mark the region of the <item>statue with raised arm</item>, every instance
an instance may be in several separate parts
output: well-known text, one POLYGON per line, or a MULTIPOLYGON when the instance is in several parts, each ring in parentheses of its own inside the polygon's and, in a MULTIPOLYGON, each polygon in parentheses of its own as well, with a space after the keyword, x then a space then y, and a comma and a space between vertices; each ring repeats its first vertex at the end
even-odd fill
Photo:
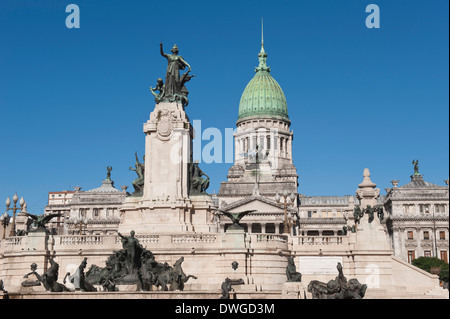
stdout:
POLYGON ((121 240, 123 248, 126 252, 126 264, 128 269, 128 273, 131 274, 135 271, 132 271, 140 266, 140 260, 141 254, 144 249, 140 244, 138 239, 135 237, 135 233, 133 230, 130 232, 130 236, 124 236, 120 233, 117 234, 121 237, 121 240))
POLYGON ((167 59, 168 65, 165 78, 164 91, 164 100, 171 102, 178 100, 181 101, 183 96, 182 89, 184 83, 182 83, 182 78, 186 82, 192 77, 188 77, 188 73, 192 70, 191 69, 190 65, 178 54, 179 50, 176 44, 172 47, 171 52, 173 54, 168 54, 164 53, 163 49, 163 45, 161 41, 160 46, 160 51, 161 55, 167 59), (187 66, 188 71, 180 77, 180 70, 184 70, 187 66))
POLYGON ((131 195, 132 196, 139 197, 143 195, 144 182, 145 162, 145 156, 144 159, 144 163, 140 163, 136 151, 135 155, 136 159, 135 168, 129 167, 129 170, 135 171, 138 176, 138 178, 133 181, 132 184, 135 190, 131 195))

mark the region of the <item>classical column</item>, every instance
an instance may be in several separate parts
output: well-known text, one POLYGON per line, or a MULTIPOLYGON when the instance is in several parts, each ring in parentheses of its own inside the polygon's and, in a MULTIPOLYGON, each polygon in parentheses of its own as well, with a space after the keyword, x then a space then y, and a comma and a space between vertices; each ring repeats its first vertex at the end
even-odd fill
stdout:
POLYGON ((265 223, 261 223, 261 233, 266 233, 266 224, 265 223))
POLYGON ((288 156, 290 159, 291 164, 292 162, 292 136, 290 136, 288 142, 288 156))

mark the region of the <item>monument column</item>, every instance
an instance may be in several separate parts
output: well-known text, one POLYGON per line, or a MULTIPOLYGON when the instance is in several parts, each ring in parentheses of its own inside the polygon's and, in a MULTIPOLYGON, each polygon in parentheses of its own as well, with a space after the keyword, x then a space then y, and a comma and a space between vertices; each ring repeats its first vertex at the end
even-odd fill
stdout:
POLYGON ((174 44, 170 54, 163 53, 162 42, 160 48, 161 55, 166 58, 168 63, 165 82, 159 77, 155 88, 150 87, 150 91, 155 98, 156 105, 150 115, 150 119, 142 126, 145 134, 145 155, 142 164, 136 153, 136 169, 130 168, 138 173, 138 178, 132 182, 135 189, 132 195, 127 197, 121 209, 121 220, 118 231, 124 234, 133 230, 138 234, 193 232, 209 232, 216 227, 209 216, 215 205, 211 197, 205 191, 209 185, 209 177, 198 167, 198 163, 193 161, 192 147, 193 129, 185 110, 188 103, 188 92, 185 85, 193 76, 189 74, 192 68, 178 53, 178 47, 174 44), (180 70, 188 70, 180 76, 180 70))
POLYGON ((380 190, 376 188, 376 184, 371 181, 369 169, 365 168, 363 174, 364 178, 362 183, 358 185, 359 189, 357 190, 356 195, 360 202, 360 208, 364 213, 357 226, 354 254, 355 276, 363 283, 367 284, 369 289, 378 288, 389 289, 392 284, 392 261, 393 251, 388 243, 389 239, 377 213, 374 209, 375 206, 379 206, 377 202, 380 190), (372 217, 369 215, 373 213, 372 217))

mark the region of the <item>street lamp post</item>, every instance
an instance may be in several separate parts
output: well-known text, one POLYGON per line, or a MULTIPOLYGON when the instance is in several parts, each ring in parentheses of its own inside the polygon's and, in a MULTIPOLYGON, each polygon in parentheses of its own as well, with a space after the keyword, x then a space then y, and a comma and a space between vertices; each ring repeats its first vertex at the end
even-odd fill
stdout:
POLYGON ((82 235, 83 227, 86 231, 87 227, 88 222, 87 219, 83 219, 81 216, 79 219, 77 217, 74 221, 74 224, 77 226, 79 226, 79 234, 82 235))
POLYGON ((281 196, 277 193, 275 197, 277 204, 278 205, 284 208, 284 215, 283 230, 283 234, 288 234, 290 233, 290 229, 293 224, 292 221, 293 218, 295 223, 297 219, 297 215, 292 216, 291 212, 287 213, 287 208, 290 206, 294 207, 295 203, 295 193, 291 193, 289 197, 286 189, 281 196), (284 201, 281 201, 281 198, 284 198, 284 201))
POLYGON ((16 226, 15 221, 16 211, 20 209, 21 211, 25 203, 23 197, 21 198, 19 204, 20 204, 20 208, 16 206, 18 199, 17 193, 12 197, 14 205, 11 209, 9 206, 11 205, 11 201, 9 197, 6 200, 6 211, 11 210, 13 211, 12 224, 11 223, 10 237, 15 236, 16 232, 15 230, 16 226))
POLYGON ((436 226, 435 215, 435 211, 434 207, 432 207, 432 211, 433 227, 434 246, 435 253, 435 257, 438 258, 437 243, 436 226))
POLYGON ((0 223, 2 224, 3 228, 3 234, 2 239, 5 239, 6 232, 6 228, 9 224, 10 216, 9 216, 6 211, 0 218, 0 223))

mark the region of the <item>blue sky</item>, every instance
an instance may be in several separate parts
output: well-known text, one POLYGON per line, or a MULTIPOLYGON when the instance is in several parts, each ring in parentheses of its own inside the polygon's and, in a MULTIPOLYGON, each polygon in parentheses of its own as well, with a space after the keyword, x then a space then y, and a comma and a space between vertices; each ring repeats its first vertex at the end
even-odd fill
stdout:
MULTIPOLYGON (((106 165, 113 166, 112 176, 116 186, 130 185, 136 174, 127 169, 134 164, 134 152, 144 153, 144 136, 142 128, 155 104, 148 87, 165 74, 166 62, 159 54, 159 42, 163 41, 167 52, 175 42, 182 56, 189 62, 196 77, 188 83, 190 103, 186 110, 191 120, 202 120, 202 128, 235 128, 241 93, 253 76, 260 47, 260 20, 264 16, 264 42, 272 75, 284 90, 294 133, 293 155, 299 176, 299 192, 308 195, 352 195, 361 181, 364 168, 369 168, 374 182, 384 191, 392 179, 400 179, 400 185, 407 183, 413 171, 412 160, 419 159, 421 172, 427 181, 442 185, 449 174, 449 84, 448 1, 357 0, 253 1, 91 1, 81 0, 63 1, 7 0, 0 2, 0 201, 16 193, 26 199, 30 213, 42 214, 49 191, 71 190, 78 185, 86 190, 98 187, 106 175, 106 165), (381 29, 368 29, 365 24, 367 4, 375 3, 380 7, 381 29), (80 7, 80 29, 67 29, 65 8, 72 2, 80 7)), ((204 163, 200 166, 212 179, 208 192, 217 192, 231 164, 204 163)))

